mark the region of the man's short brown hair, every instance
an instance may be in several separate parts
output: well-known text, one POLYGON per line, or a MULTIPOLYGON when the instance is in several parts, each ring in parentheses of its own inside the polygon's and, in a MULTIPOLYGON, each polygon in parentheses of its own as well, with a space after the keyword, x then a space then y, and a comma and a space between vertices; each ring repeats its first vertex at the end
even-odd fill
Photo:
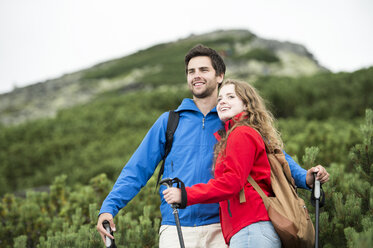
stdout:
POLYGON ((188 65, 190 60, 195 57, 202 56, 206 56, 210 58, 212 63, 212 65, 216 72, 216 76, 218 76, 222 74, 225 74, 226 68, 225 64, 223 60, 219 54, 213 49, 199 44, 194 47, 186 54, 185 59, 185 70, 187 74, 188 69, 188 65))

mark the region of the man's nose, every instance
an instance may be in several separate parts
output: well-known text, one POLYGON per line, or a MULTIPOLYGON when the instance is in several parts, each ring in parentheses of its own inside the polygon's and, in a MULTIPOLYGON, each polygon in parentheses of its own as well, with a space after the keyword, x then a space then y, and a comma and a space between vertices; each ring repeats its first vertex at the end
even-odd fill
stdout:
POLYGON ((194 75, 195 78, 201 78, 201 72, 198 70, 197 69, 194 75))

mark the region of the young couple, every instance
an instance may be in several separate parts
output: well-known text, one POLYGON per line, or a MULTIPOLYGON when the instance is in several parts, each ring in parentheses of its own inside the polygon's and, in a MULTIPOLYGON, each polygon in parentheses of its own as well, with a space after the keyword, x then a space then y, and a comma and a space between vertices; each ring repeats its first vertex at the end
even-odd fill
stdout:
MULTIPOLYGON (((218 87, 223 81, 225 73, 225 63, 216 51, 210 48, 199 45, 190 50, 185 57, 185 62, 188 85, 193 95, 193 99, 184 99, 177 111, 180 115, 179 124, 175 132, 172 148, 165 161, 164 178, 172 178, 177 177, 185 183, 187 196, 186 200, 188 207, 179 211, 180 222, 186 247, 227 247, 227 243, 232 247, 278 247, 282 245, 272 226, 261 198, 246 180, 250 173, 267 195, 272 194, 270 183, 270 170, 262 137, 264 137, 270 146, 283 147, 278 131, 274 128, 272 115, 267 111, 262 100, 253 87, 243 82, 228 80, 224 82, 218 94, 218 87), (240 204, 237 196, 243 187, 247 201, 240 204), (223 132, 216 133, 222 128, 223 132)), ((156 167, 164 155, 165 137, 168 116, 168 112, 161 115, 149 131, 136 151, 123 169, 114 186, 102 205, 96 228, 104 239, 105 235, 113 237, 102 228, 103 220, 108 220, 115 231, 113 218, 140 190, 154 173, 156 167)), ((178 247, 179 243, 172 210, 168 203, 181 202, 180 190, 174 188, 166 190, 162 185, 160 188, 162 221, 160 231, 160 248, 171 247, 178 247)), ((285 154, 297 186, 303 188, 312 187, 313 181, 312 173, 317 171, 317 178, 323 183, 329 180, 329 175, 323 166, 319 165, 306 171, 296 164, 289 155, 285 154)))

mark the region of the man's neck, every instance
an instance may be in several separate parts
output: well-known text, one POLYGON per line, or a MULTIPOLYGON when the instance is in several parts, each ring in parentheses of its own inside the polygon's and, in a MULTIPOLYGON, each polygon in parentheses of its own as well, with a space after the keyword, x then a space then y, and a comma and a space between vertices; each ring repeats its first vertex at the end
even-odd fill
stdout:
POLYGON ((208 97, 202 98, 193 97, 193 99, 195 103, 198 108, 203 114, 205 116, 216 106, 217 102, 217 96, 215 96, 215 94, 212 95, 208 97))

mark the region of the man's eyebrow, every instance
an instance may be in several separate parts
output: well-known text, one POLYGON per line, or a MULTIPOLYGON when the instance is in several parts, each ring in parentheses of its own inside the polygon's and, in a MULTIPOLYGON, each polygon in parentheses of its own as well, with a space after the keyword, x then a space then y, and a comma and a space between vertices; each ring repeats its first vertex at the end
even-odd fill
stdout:
POLYGON ((211 67, 207 66, 200 66, 202 67, 194 68, 189 68, 188 67, 187 72, 195 72, 197 70, 210 70, 211 67))

